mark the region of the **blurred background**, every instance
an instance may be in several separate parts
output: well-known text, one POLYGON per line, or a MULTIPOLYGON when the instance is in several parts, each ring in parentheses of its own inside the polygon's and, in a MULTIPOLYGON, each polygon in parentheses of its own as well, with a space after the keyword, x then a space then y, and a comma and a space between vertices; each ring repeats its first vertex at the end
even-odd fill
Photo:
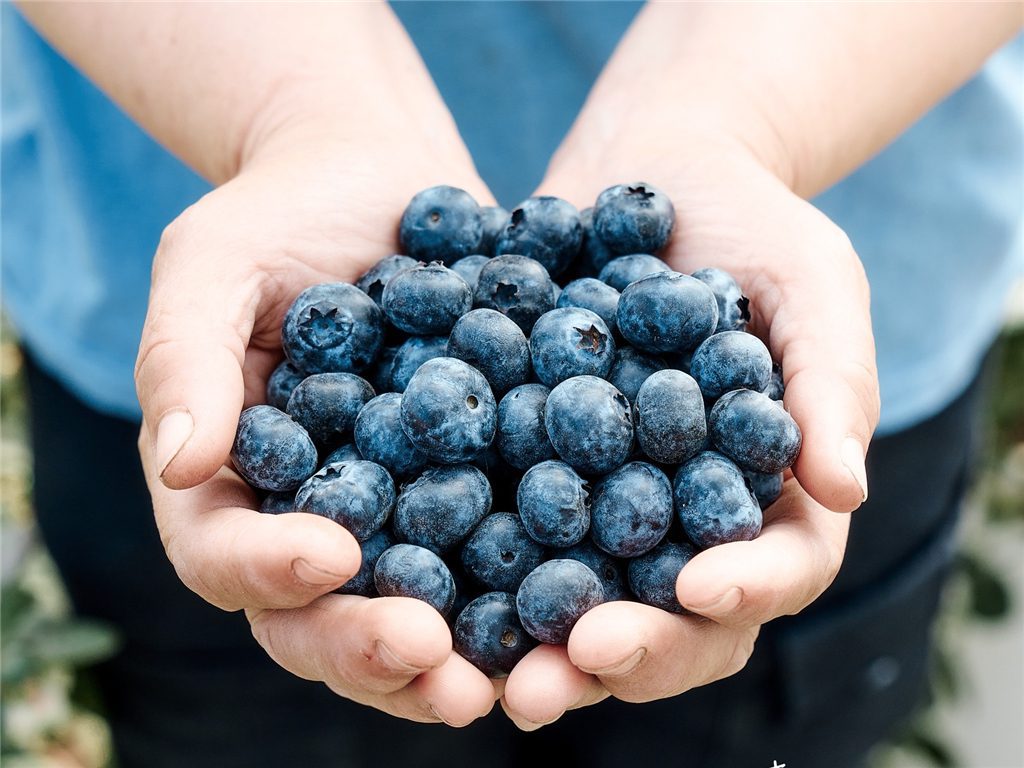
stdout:
MULTIPOLYGON (((1010 310, 993 362, 990 401, 985 417, 985 439, 961 527, 959 563, 945 595, 933 663, 931 704, 873 755, 872 768, 925 768, 929 766, 963 766, 967 768, 1024 768, 1024 508, 1024 285, 1018 285, 1011 301, 1010 310)), ((31 448, 26 437, 20 353, 7 323, 0 328, 0 609, 0 762, 7 768, 104 768, 111 765, 108 733, 101 705, 90 682, 90 669, 116 653, 119 639, 109 627, 72 617, 59 577, 34 533, 31 503, 31 448)))

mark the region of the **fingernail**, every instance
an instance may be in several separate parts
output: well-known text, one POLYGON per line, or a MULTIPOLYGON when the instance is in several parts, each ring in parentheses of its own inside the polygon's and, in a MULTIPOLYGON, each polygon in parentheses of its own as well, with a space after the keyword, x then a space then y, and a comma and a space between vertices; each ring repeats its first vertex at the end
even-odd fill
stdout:
POLYGON ((300 557, 292 561, 292 570, 297 579, 305 583, 314 586, 323 586, 340 583, 348 578, 345 575, 334 573, 313 565, 300 557))
MULTIPOLYGON (((417 674, 425 670, 421 667, 418 667, 409 663, 393 652, 390 648, 384 641, 378 640, 376 644, 377 657, 382 665, 395 672, 403 674, 417 674)), ((430 710, 434 711, 432 705, 430 710)))
POLYGON ((703 615, 710 614, 717 616, 723 616, 730 613, 738 607, 742 601, 743 595, 742 589, 738 587, 732 587, 716 599, 704 605, 697 605, 687 604, 685 607, 692 611, 703 615))
POLYGON ((645 656, 647 652, 646 648, 641 647, 625 658, 620 661, 599 669, 586 669, 585 671, 591 674, 606 676, 622 676, 630 673, 638 666, 645 656))
POLYGON ((155 453, 160 477, 163 477, 169 465, 180 452, 194 431, 194 422, 190 413, 185 407, 171 409, 164 414, 158 423, 155 447, 155 453))
POLYGON ((840 452, 841 461, 850 473, 862 491, 862 503, 868 500, 868 491, 866 474, 864 449, 859 441, 852 437, 847 437, 842 441, 840 452))

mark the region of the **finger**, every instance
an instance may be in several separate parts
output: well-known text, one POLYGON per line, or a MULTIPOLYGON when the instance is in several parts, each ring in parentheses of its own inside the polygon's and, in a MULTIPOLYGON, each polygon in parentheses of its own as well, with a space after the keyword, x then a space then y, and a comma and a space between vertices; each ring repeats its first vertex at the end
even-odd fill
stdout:
POLYGON ((524 657, 512 671, 506 681, 502 703, 504 711, 521 730, 531 731, 557 720, 568 710, 590 705, 607 698, 608 693, 596 678, 578 669, 570 660, 565 645, 540 645, 524 657))
POLYGON ((417 677, 407 688, 390 695, 389 706, 401 717, 406 710, 414 712, 425 703, 428 711, 447 724, 454 727, 463 727, 488 714, 495 704, 494 688, 491 682, 484 674, 458 654, 452 653, 440 667, 417 677))
MULTIPOLYGON (((237 474, 223 466, 215 477, 195 488, 175 492, 163 486, 155 476, 150 456, 143 450, 143 464, 152 497, 157 524, 167 555, 183 583, 206 600, 227 611, 243 608, 288 608, 301 606, 345 583, 357 572, 361 562, 360 546, 347 530, 327 518, 309 514, 264 515, 254 510, 257 502, 253 493, 237 474)), ((149 440, 144 425, 139 442, 149 440)))
POLYGON ((735 630, 698 617, 673 614, 641 603, 613 602, 599 606, 582 617, 573 630, 568 646, 568 654, 573 664, 595 676, 614 697, 627 702, 643 702, 669 697, 736 673, 744 666, 752 651, 758 628, 735 630))

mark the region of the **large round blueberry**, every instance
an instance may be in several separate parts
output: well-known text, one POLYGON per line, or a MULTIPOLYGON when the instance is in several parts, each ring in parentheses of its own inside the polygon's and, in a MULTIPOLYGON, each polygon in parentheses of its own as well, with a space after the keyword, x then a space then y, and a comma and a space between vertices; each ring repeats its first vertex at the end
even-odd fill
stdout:
POLYGON ((582 563, 591 569, 601 580, 605 602, 631 599, 623 565, 620 561, 598 548, 591 542, 586 540, 567 549, 561 550, 557 553, 557 557, 567 559, 575 560, 582 563))
POLYGON ((725 457, 713 451, 707 451, 699 454, 679 468, 674 479, 674 496, 676 513, 689 539, 701 549, 734 541, 751 540, 760 533, 762 522, 761 510, 740 469, 725 457))
POLYGON ((726 271, 715 268, 705 268, 693 272, 692 276, 708 285, 715 295, 719 311, 719 318, 716 332, 743 330, 751 318, 749 310, 749 299, 743 295, 741 288, 733 277, 726 271))
POLYGON ((707 436, 706 415, 701 391, 692 377, 681 371, 668 369, 652 374, 639 389, 635 405, 637 418, 636 435, 641 448, 651 459, 663 464, 679 464, 701 451, 707 436))
POLYGON ((256 405, 241 412, 231 454, 232 461, 241 476, 253 487, 270 491, 285 491, 295 489, 316 471, 317 451, 307 432, 286 414, 270 405, 256 405))
POLYGON ((784 477, 782 473, 763 473, 747 470, 743 472, 757 501, 762 510, 766 509, 781 496, 784 483, 784 477))
POLYGON ((781 404, 761 393, 748 390, 736 390, 723 395, 713 406, 708 418, 709 435, 716 448, 744 469, 767 473, 780 472, 793 464, 800 452, 802 437, 800 428, 781 404))
POLYGON ((674 208, 666 193, 648 184, 638 182, 630 185, 617 185, 604 190, 598 197, 594 207, 594 229, 603 242, 614 252, 619 254, 638 253, 655 253, 666 245, 671 237, 675 220, 674 208))
POLYGON ((320 463, 321 468, 329 464, 344 462, 360 461, 365 460, 354 443, 346 443, 332 450, 320 463))
POLYGON ((391 366, 390 390, 399 393, 403 393, 412 377, 422 364, 428 360, 445 356, 447 347, 447 336, 415 336, 407 339, 397 350, 391 366))
POLYGON ((268 378, 266 390, 267 404, 283 411, 287 408, 288 399, 297 385, 305 378, 305 374, 297 369, 285 359, 275 369, 268 378))
POLYGON ((318 445, 325 446, 335 445, 351 431, 359 411, 375 394, 369 383, 357 375, 349 373, 322 373, 307 377, 294 389, 288 401, 287 412, 296 422, 303 426, 318 445))
POLYGON ((619 297, 619 291, 595 278, 585 277, 573 281, 566 285, 562 291, 556 303, 556 308, 575 307, 590 310, 602 318, 613 333, 616 329, 616 314, 619 297))
POLYGON ((433 607, 443 616, 447 616, 455 601, 455 584, 450 570, 436 554, 425 548, 409 544, 401 543, 388 548, 379 556, 374 571, 374 581, 378 594, 383 597, 396 596, 420 599, 433 607))
POLYGON ((607 378, 610 383, 626 396, 630 403, 634 404, 640 388, 649 376, 668 367, 664 361, 658 357, 640 352, 628 346, 618 346, 616 355, 615 362, 607 378))
POLYGON ((432 461, 449 464, 468 462, 491 444, 496 428, 496 402, 487 381, 478 371, 462 361, 451 358, 435 358, 424 363, 412 378, 401 399, 401 426, 412 443, 432 461))
POLYGON ((617 312, 618 329, 624 338, 639 348, 649 352, 684 352, 694 349, 715 331, 718 313, 716 300, 710 288, 689 276, 673 272, 662 272, 642 279, 629 285, 622 293, 617 312))
POLYGON ((395 511, 394 530, 400 540, 427 548, 439 554, 445 554, 458 546, 490 511, 492 500, 491 488, 487 479, 481 471, 472 465, 466 464, 429 469, 413 482, 402 488, 395 511))
POLYGON ((644 253, 637 253, 618 257, 609 261, 600 273, 598 279, 621 293, 628 285, 645 277, 662 272, 672 272, 671 268, 661 259, 652 255, 644 253))
POLYGON ((544 560, 545 549, 528 534, 519 514, 501 512, 486 516, 464 542, 461 552, 461 562, 466 573, 488 589, 515 592, 524 578, 544 560))
POLYGON ((545 424, 549 439, 562 460, 583 474, 592 475, 607 473, 622 465, 632 451, 634 432, 631 408, 626 398, 608 382, 593 376, 577 376, 561 383, 552 390, 547 399, 545 410, 545 424))
POLYGON ((459 317, 472 307, 472 291, 466 282, 456 273, 437 261, 413 267, 398 273, 389 280, 384 289, 382 299, 382 307, 389 320, 394 326, 407 333, 424 336, 447 334, 459 317))
POLYGON ((480 271, 474 297, 474 307, 493 309, 504 314, 514 321, 526 335, 530 334, 535 323, 540 316, 554 308, 554 286, 546 269, 537 262, 522 255, 504 254, 491 259, 480 271))
POLYGON ((771 384, 772 362, 768 348, 754 335, 741 331, 726 331, 715 334, 703 342, 694 352, 691 361, 690 373, 696 381, 705 397, 714 400, 730 390, 747 389, 762 392, 771 384))
POLYGON ((542 545, 561 548, 569 547, 581 541, 586 535, 590 525, 589 495, 587 485, 568 464, 558 461, 550 460, 535 465, 526 472, 520 482, 517 492, 517 506, 525 528, 531 537, 542 545))
POLYGON ((579 252, 582 240, 582 231, 578 211, 571 203, 556 197, 542 196, 528 199, 513 210, 495 245, 498 254, 518 254, 534 259, 544 266, 550 275, 556 276, 564 271, 579 252))
POLYGON ((679 575, 683 568, 696 553, 692 546, 686 543, 664 542, 651 551, 630 561, 628 567, 628 577, 630 586, 633 592, 641 602, 675 613, 685 613, 678 599, 676 591, 676 583, 679 575))
POLYGON ((296 493, 296 511, 316 514, 333 520, 346 528, 358 541, 364 541, 383 526, 395 506, 395 488, 391 477, 383 467, 368 461, 354 461, 327 465, 307 480, 296 493))
POLYGON ((481 208, 481 217, 483 233, 478 253, 488 256, 496 255, 495 247, 498 238, 503 231, 509 218, 509 212, 500 206, 487 206, 481 208))
POLYGON ((480 246, 483 235, 480 206, 467 191, 449 186, 441 185, 423 190, 414 196, 404 211, 400 221, 399 235, 404 252, 417 260, 428 262, 437 260, 449 263, 467 255, 480 252, 480 246))
POLYGON ((600 317, 589 310, 572 307, 567 307, 546 312, 537 322, 530 337, 530 345, 533 367, 538 379, 547 386, 553 387, 571 377, 585 375, 604 377, 610 372, 615 356, 615 345, 608 327, 600 317))
POLYGON ((502 457, 513 467, 523 470, 548 459, 555 458, 556 453, 548 437, 544 421, 544 409, 550 389, 541 384, 524 384, 509 391, 501 400, 498 407, 496 442, 502 457))
POLYGON ((427 464, 427 457, 416 448, 406 435, 401 426, 401 395, 394 393, 386 393, 373 399, 362 408, 355 422, 354 437, 357 448, 364 458, 382 465, 396 478, 405 478, 419 473, 427 464))
POLYGON ((555 559, 542 564, 525 578, 516 595, 516 604, 520 619, 526 631, 541 642, 553 644, 565 644, 575 624, 586 612, 605 601, 601 581, 591 568, 578 561, 569 559, 555 559))
POLYGON ((598 547, 616 557, 631 558, 648 552, 662 540, 670 527, 673 517, 673 500, 671 483, 662 471, 646 462, 631 462, 606 476, 594 487, 591 506, 591 538, 598 547))
POLYGON ((282 326, 282 344, 289 361, 298 369, 308 374, 326 372, 360 372, 376 359, 383 339, 384 321, 380 308, 364 293, 354 286, 346 283, 325 283, 312 286, 300 293, 286 313, 282 326))
POLYGON ((397 543, 393 535, 387 528, 383 528, 368 538, 360 544, 361 554, 361 563, 358 572, 348 581, 334 591, 340 594, 360 595, 366 597, 378 597, 374 581, 374 572, 377 561, 382 553, 397 543))
POLYGON ((384 287, 390 278, 402 271, 417 266, 417 261, 409 256, 395 254, 384 257, 359 278, 355 285, 372 299, 378 306, 382 306, 382 296, 384 287))
POLYGON ((290 513, 295 511, 295 493, 292 491, 282 491, 280 492, 272 492, 265 497, 260 506, 260 512, 266 514, 281 514, 290 513))
POLYGON ((491 678, 499 678, 507 676, 521 659, 536 645, 536 641, 524 629, 518 615, 515 596, 506 592, 499 591, 484 594, 467 604, 460 613, 453 628, 453 650, 491 678))
POLYGON ((580 254, 577 260, 578 265, 578 273, 585 276, 596 276, 614 256, 611 251, 596 234, 593 227, 593 208, 589 207, 580 211, 580 219, 583 235, 580 254))
POLYGON ((446 356, 462 360, 477 369, 487 380, 496 396, 500 396, 509 390, 528 381, 531 373, 529 344, 521 329, 506 316, 494 310, 481 308, 470 311, 461 317, 454 326, 447 340, 446 356))
POLYGON ((477 254, 473 254, 460 259, 451 265, 451 269, 464 279, 466 283, 470 286, 471 291, 475 291, 479 279, 479 275, 484 266, 490 261, 490 257, 485 255, 477 254))

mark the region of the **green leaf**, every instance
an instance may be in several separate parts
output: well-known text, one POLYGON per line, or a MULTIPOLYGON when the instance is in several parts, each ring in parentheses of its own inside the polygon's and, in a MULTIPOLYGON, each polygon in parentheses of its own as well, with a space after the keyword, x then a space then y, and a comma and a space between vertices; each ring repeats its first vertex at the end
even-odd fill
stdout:
POLYGON ((973 616, 986 620, 1000 620, 1008 614, 1011 600, 1008 587, 1002 579, 987 563, 977 556, 965 553, 961 556, 963 571, 968 581, 970 598, 969 610, 973 616))
POLYGON ((31 612, 35 602, 34 596, 20 585, 15 582, 4 586, 0 592, 0 625, 3 629, 4 634, 9 637, 21 622, 23 618, 31 612))
POLYGON ((904 743, 906 747, 922 755, 938 768, 956 768, 960 763, 949 746, 944 743, 937 737, 923 730, 918 729, 910 732, 904 743))
POLYGON ((115 654, 119 646, 119 640, 115 631, 105 624, 95 621, 79 619, 55 620, 42 622, 36 627, 30 640, 31 654, 45 664, 67 664, 73 666, 84 666, 104 660, 115 654))

